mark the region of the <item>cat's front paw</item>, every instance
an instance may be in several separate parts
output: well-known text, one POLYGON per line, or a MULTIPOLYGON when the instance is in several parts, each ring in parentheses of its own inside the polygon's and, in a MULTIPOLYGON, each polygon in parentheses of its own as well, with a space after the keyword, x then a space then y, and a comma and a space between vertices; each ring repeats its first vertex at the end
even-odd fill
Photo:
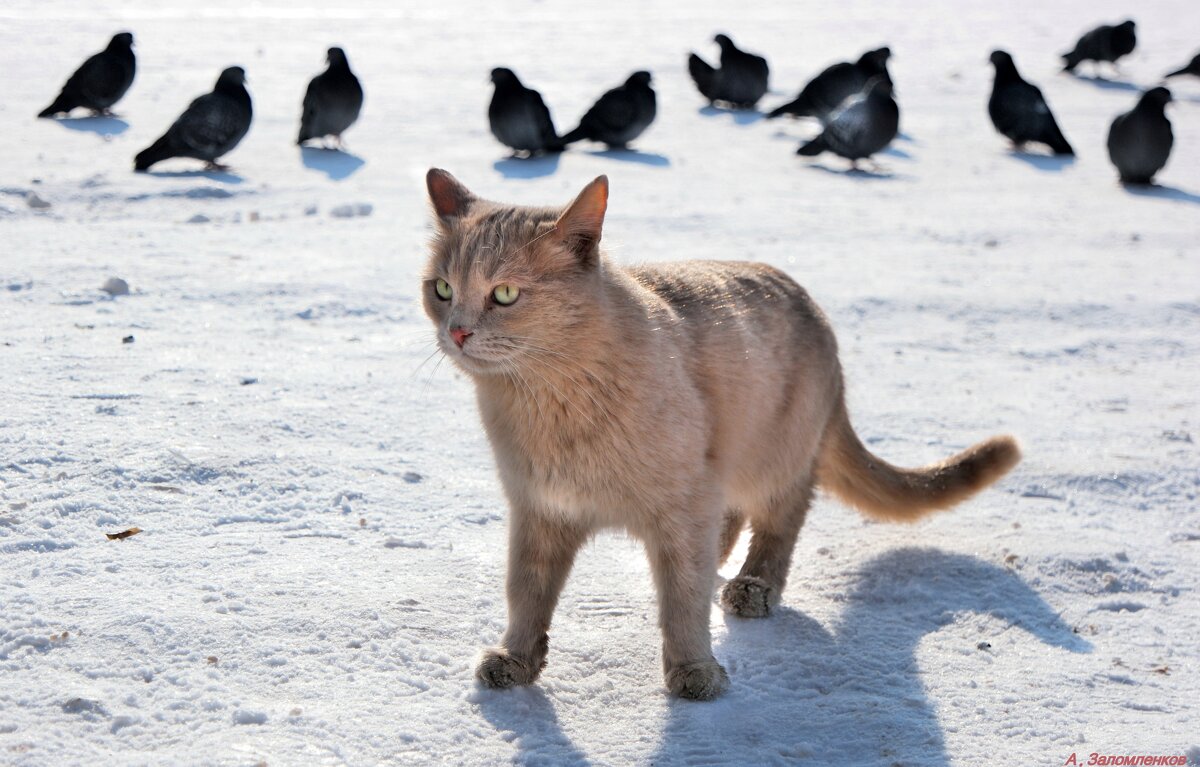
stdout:
POLYGON ((775 598, 775 589, 763 580, 753 576, 738 576, 727 582, 722 589, 720 597, 720 605, 729 614, 745 618, 757 618, 766 617, 775 598))
POLYGON ((721 695, 729 686, 729 678, 724 668, 714 660, 682 664, 672 668, 666 672, 666 684, 672 694, 682 698, 700 701, 711 700, 721 695))
POLYGON ((502 689, 534 683, 544 664, 536 665, 515 657, 503 649, 491 649, 486 651, 475 672, 475 677, 487 687, 495 689, 502 689))

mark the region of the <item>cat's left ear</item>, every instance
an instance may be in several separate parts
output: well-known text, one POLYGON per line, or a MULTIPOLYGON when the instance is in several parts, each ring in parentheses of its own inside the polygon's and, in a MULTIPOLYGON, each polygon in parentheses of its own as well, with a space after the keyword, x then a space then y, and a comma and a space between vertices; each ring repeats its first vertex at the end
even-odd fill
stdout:
POLYGON ((427 172, 427 186, 431 202, 440 223, 444 225, 449 223, 451 219, 461 217, 475 200, 475 196, 453 176, 448 172, 434 167, 427 172))
POLYGON ((555 223, 555 231, 558 238, 588 266, 593 265, 597 258, 597 247, 601 238, 602 228, 607 206, 608 190, 608 178, 602 174, 585 187, 555 223))

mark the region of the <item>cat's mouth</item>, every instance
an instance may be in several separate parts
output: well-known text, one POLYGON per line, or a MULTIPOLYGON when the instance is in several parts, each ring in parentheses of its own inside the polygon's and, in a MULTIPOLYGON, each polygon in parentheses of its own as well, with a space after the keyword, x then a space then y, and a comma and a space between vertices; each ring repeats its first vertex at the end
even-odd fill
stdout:
POLYGON ((461 348, 452 343, 448 343, 443 340, 441 344, 442 350, 449 358, 465 371, 472 374, 485 374, 499 372, 504 366, 506 358, 498 355, 487 348, 486 344, 476 342, 472 339, 468 339, 461 348))

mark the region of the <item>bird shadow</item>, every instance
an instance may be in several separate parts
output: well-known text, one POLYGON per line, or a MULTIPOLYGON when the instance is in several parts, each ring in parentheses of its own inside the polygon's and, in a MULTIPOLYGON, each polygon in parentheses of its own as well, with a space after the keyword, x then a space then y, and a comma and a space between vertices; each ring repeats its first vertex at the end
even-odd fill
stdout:
POLYGON ((232 184, 240 184, 244 182, 244 178, 233 172, 226 170, 203 170, 181 171, 156 171, 150 170, 142 173, 147 176, 164 179, 179 178, 187 179, 196 178, 205 178, 219 183, 232 184))
POLYGON ((1141 91, 1142 87, 1134 83, 1121 80, 1115 80, 1102 77, 1098 75, 1084 75, 1076 73, 1070 73, 1075 80, 1088 83, 1096 87, 1107 90, 1141 91))
POLYGON ((715 106, 710 104, 702 107, 698 110, 699 114, 708 117, 714 117, 724 115, 729 115, 735 124, 744 126, 754 124, 765 118, 765 114, 755 109, 733 109, 715 106))
POLYGON ((834 168, 819 162, 808 164, 808 168, 828 174, 841 177, 865 181, 888 180, 895 180, 909 177, 894 172, 886 168, 880 168, 873 170, 852 167, 834 168))
POLYGON ((1021 161, 1039 170, 1050 172, 1060 172, 1075 162, 1075 155, 1051 155, 1037 154, 1014 150, 1010 150, 1008 154, 1011 158, 1021 161))
MULTIPOLYGON (((998 637, 1016 626, 1050 648, 1083 654, 1092 650, 1034 590, 1012 572, 972 556, 911 546, 877 556, 855 574, 840 617, 826 625, 798 610, 778 607, 766 621, 725 617, 729 633, 716 652, 735 671, 729 695, 707 706, 671 700, 658 751, 646 761, 659 766, 690 764, 698 754, 737 754, 737 763, 762 764, 798 759, 810 764, 903 765, 915 764, 946 767, 952 763, 938 719, 937 706, 923 683, 916 650, 925 638, 953 624, 965 612, 991 615, 990 636, 998 637)), ((963 647, 964 654, 988 650, 963 647)))
POLYGON ((907 133, 903 131, 897 132, 896 140, 902 141, 915 144, 919 143, 912 135, 907 133))
POLYGON ((60 118, 54 121, 66 129, 78 132, 89 132, 101 136, 115 136, 125 132, 131 126, 124 120, 116 117, 106 116, 89 116, 85 117, 68 117, 60 118))
POLYGON ((548 176, 556 172, 560 161, 561 153, 553 152, 529 157, 510 156, 497 160, 493 165, 494 169, 508 179, 530 179, 548 176))
POLYGON ((609 148, 611 149, 585 152, 590 155, 625 162, 636 163, 656 167, 668 167, 672 164, 667 156, 655 153, 650 153, 628 148, 622 149, 609 148))
POLYGON ((337 181, 344 180, 359 170, 366 163, 361 157, 339 149, 328 149, 321 147, 301 146, 301 160, 305 167, 324 173, 329 179, 337 181))
MULTIPOLYGON (((932 548, 908 547, 879 555, 848 575, 852 585, 841 598, 842 613, 827 625, 795 609, 779 606, 765 621, 725 617, 728 633, 715 652, 731 672, 732 685, 725 697, 710 703, 670 700, 657 751, 643 762, 660 766, 701 764, 770 764, 798 760, 813 764, 895 765, 914 764, 948 767, 951 763, 937 713, 938 703, 924 686, 917 650, 926 637, 954 624, 964 614, 980 613, 992 617, 981 626, 1001 649, 1048 655, 1050 650, 997 641, 1015 627, 1050 648, 1073 653, 1089 653, 1093 649, 1016 573, 972 556, 932 548)), ((538 687, 502 691, 478 690, 471 696, 483 717, 517 750, 513 764, 590 765, 590 757, 564 732, 551 699, 538 687)), ((993 652, 987 642, 961 649, 961 664, 984 664, 988 660, 971 655, 993 652)), ((573 703, 573 720, 589 714, 573 703)), ((594 705, 590 713, 598 721, 606 715, 594 705)))
POLYGON ((1124 191, 1137 196, 1179 201, 1194 204, 1200 204, 1200 195, 1173 187, 1156 184, 1143 185, 1123 184, 1124 191))
POLYGON ((881 152, 882 154, 901 159, 908 160, 912 160, 912 155, 908 152, 900 148, 893 145, 888 147, 881 152))

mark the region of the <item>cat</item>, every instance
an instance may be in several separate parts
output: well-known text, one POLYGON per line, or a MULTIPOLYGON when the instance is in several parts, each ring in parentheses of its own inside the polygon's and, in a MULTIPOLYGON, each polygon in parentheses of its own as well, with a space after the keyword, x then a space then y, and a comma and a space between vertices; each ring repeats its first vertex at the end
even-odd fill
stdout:
POLYGON ((516 207, 479 199, 447 172, 432 168, 426 178, 436 224, 423 285, 424 308, 435 326, 439 348, 474 381, 481 415, 510 507, 507 584, 508 626, 499 647, 485 651, 475 676, 492 689, 533 683, 545 665, 552 614, 579 547, 601 528, 623 528, 644 543, 657 589, 665 685, 676 697, 714 699, 728 687, 729 677, 711 653, 710 608, 717 567, 727 558, 746 523, 752 529, 749 554, 738 576, 724 584, 718 601, 726 612, 746 618, 765 617, 781 598, 794 546, 815 488, 823 487, 875 519, 907 522, 955 504, 997 480, 1018 462, 1021 452, 1012 436, 993 437, 933 466, 900 469, 869 453, 850 426, 834 335, 826 317, 797 282, 771 266, 747 262, 687 261, 624 268, 608 260, 599 249, 608 195, 607 177, 597 177, 565 208, 516 207))

